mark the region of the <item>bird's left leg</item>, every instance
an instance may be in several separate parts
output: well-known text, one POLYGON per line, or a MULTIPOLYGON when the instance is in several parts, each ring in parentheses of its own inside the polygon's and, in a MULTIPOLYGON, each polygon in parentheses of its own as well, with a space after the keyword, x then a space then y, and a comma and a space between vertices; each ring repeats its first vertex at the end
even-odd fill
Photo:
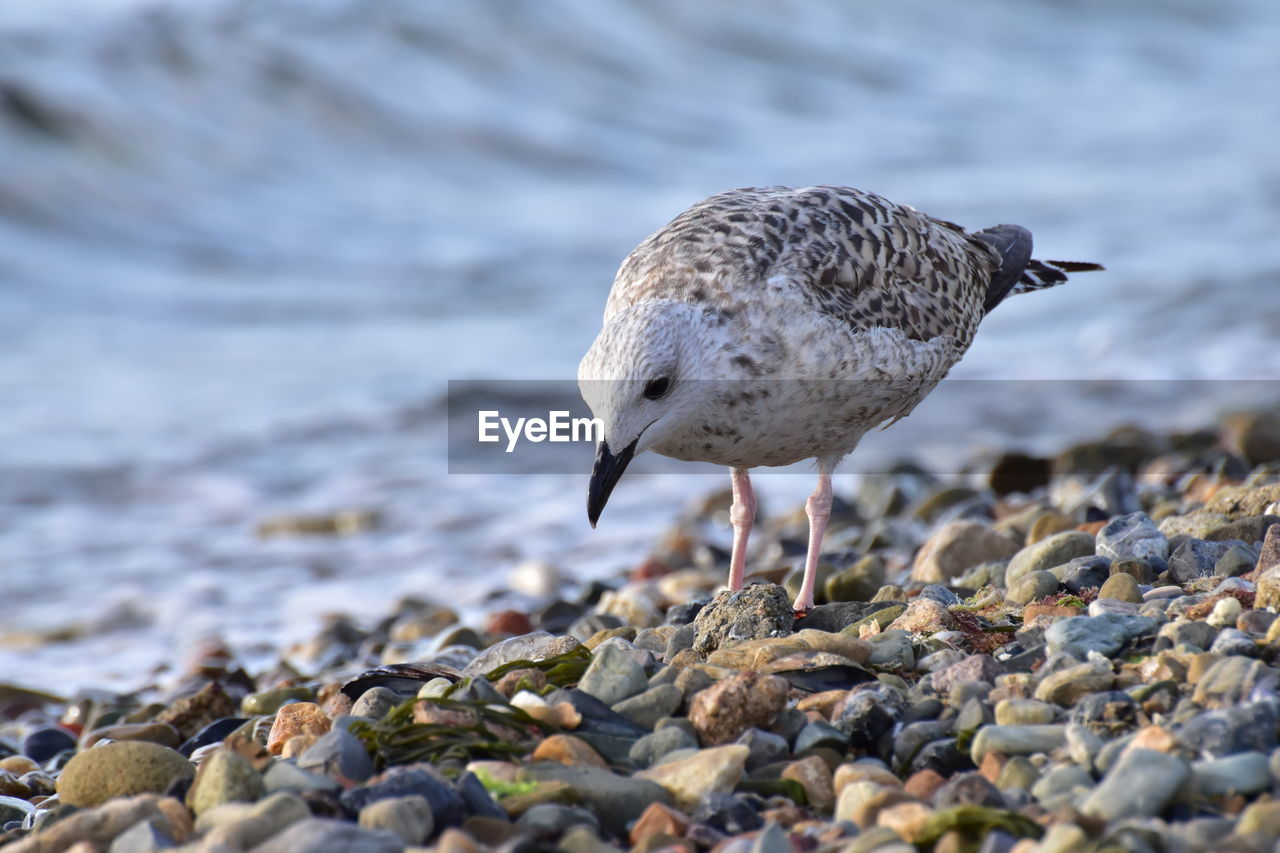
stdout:
POLYGON ((734 532, 728 587, 731 592, 740 589, 743 584, 747 543, 757 508, 753 490, 747 469, 735 467, 731 469, 733 501, 730 511, 730 519, 734 532))
POLYGON ((820 471, 818 486, 806 502, 806 513, 809 519, 809 539, 803 581, 801 590, 794 603, 794 609, 798 616, 806 614, 814 607, 814 590, 816 579, 816 572, 823 538, 830 516, 832 504, 831 476, 829 471, 820 471))

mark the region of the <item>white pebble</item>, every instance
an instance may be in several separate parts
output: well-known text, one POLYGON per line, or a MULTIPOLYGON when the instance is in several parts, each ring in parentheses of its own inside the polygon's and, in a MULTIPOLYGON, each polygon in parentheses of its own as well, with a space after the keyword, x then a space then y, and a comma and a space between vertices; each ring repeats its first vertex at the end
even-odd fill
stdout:
POLYGON ((1234 626, 1243 609, 1239 600, 1233 597, 1226 597, 1216 602, 1212 612, 1207 620, 1208 624, 1218 627, 1234 626))

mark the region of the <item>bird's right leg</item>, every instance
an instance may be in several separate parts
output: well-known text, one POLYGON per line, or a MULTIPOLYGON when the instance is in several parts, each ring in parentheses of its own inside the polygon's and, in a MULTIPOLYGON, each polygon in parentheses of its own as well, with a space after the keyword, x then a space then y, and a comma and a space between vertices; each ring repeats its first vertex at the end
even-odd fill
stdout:
POLYGON ((728 587, 731 592, 742 588, 744 578, 746 551, 748 538, 753 525, 757 505, 747 469, 735 467, 731 469, 733 501, 730 511, 730 519, 734 532, 728 587))
POLYGON ((833 500, 830 471, 826 466, 820 466, 819 482, 817 487, 806 503, 806 511, 810 524, 810 532, 803 579, 801 590, 794 603, 794 610, 798 616, 803 616, 813 609, 817 570, 823 538, 830 517, 833 500))

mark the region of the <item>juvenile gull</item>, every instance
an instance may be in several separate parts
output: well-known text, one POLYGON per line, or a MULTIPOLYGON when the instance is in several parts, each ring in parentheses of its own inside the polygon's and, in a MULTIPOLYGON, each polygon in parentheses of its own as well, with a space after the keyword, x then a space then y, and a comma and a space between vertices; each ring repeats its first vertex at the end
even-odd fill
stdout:
POLYGON ((603 329, 579 365, 581 395, 604 425, 588 490, 587 511, 593 528, 618 479, 634 455, 649 450, 681 460, 713 462, 731 467, 733 542, 728 587, 737 590, 743 583, 747 541, 757 508, 747 469, 816 458, 820 481, 805 505, 810 529, 803 584, 794 606, 800 614, 812 609, 816 569, 832 501, 830 474, 869 429, 907 416, 968 349, 981 319, 1010 294, 1050 287, 1066 280, 1068 272, 1102 269, 1098 264, 1032 260, 1030 232, 1016 225, 1000 225, 973 233, 867 192, 845 186, 747 188, 721 193, 696 204, 640 244, 621 264, 606 305, 603 329))

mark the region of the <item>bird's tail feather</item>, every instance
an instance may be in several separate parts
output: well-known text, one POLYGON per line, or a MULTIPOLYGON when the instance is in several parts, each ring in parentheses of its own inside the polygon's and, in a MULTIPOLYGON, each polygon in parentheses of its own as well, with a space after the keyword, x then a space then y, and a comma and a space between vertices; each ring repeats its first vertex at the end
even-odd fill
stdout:
POLYGON ((992 277, 984 301, 984 312, 988 313, 1005 298, 1010 295, 1048 288, 1067 281, 1069 273, 1102 270, 1102 265, 1089 262, 1038 260, 1031 258, 1032 241, 1030 232, 1020 226, 1004 224, 974 232, 973 236, 993 249, 1001 259, 1001 266, 992 277))
POLYGON ((1009 292, 1011 294, 1023 293, 1052 287, 1067 281, 1069 273, 1092 271, 1100 271, 1105 269, 1100 263, 1048 260, 1031 259, 1018 280, 1009 292))

